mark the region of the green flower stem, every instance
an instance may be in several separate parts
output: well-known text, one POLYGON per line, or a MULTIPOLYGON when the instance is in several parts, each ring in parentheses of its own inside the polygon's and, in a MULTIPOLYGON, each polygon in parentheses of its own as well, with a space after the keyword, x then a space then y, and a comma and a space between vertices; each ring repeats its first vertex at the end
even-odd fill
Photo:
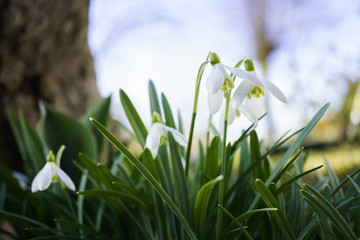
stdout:
POLYGON ((206 66, 209 62, 208 60, 210 56, 211 52, 211 50, 208 54, 208 55, 205 62, 199 68, 196 82, 195 93, 194 105, 193 109, 193 113, 191 123, 190 131, 187 148, 186 155, 186 160, 185 158, 186 163, 185 168, 185 177, 188 178, 188 174, 190 166, 190 156, 192 143, 193 135, 194 128, 197 110, 198 104, 199 93, 200 89, 200 85, 203 73, 206 66))
MULTIPOLYGON (((229 92, 226 97, 226 106, 224 122, 223 149, 222 147, 223 152, 222 157, 222 161, 220 167, 220 173, 226 180, 226 141, 227 135, 228 117, 230 102, 230 92, 229 92)), ((216 234, 217 238, 215 239, 220 239, 222 220, 222 216, 223 212, 219 210, 218 209, 217 215, 216 234)), ((225 182, 224 180, 220 182, 219 196, 218 201, 218 205, 223 205, 224 194, 225 190, 225 182)))
POLYGON ((190 158, 192 142, 194 129, 195 124, 196 112, 194 112, 192 116, 191 126, 190 128, 190 132, 189 136, 187 149, 186 154, 186 161, 185 170, 185 174, 186 180, 188 177, 188 173, 190 165, 190 158))
POLYGON ((73 215, 74 219, 75 220, 77 221, 78 220, 77 216, 75 212, 75 210, 71 202, 71 200, 66 188, 65 184, 60 180, 61 187, 63 191, 68 204, 71 211, 73 215))
POLYGON ((209 120, 208 127, 206 135, 206 149, 208 149, 210 136, 211 123, 212 119, 212 114, 210 114, 209 120))

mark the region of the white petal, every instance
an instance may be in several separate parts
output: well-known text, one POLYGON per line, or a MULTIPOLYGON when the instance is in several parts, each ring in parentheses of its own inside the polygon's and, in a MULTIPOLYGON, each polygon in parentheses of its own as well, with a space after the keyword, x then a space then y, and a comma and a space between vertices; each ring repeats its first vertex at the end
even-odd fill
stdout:
POLYGON ((75 191, 75 186, 73 182, 69 176, 61 169, 57 166, 56 167, 56 172, 59 177, 64 183, 67 187, 73 191, 75 191))
POLYGON ((234 122, 235 118, 235 110, 230 104, 229 108, 228 119, 228 125, 230 125, 234 122))
MULTIPOLYGON (((235 118, 235 109, 232 105, 231 103, 229 107, 228 120, 228 125, 230 125, 234 122, 235 118)), ((224 105, 221 112, 220 122, 220 126, 222 126, 223 128, 224 123, 226 107, 226 104, 224 104, 224 105)))
POLYGON ((220 68, 220 66, 221 65, 217 64, 215 65, 214 65, 212 70, 207 80, 206 85, 207 89, 209 93, 215 93, 220 90, 223 84, 225 77, 223 73, 220 68))
POLYGON ((157 155, 158 151, 158 147, 155 148, 151 149, 150 150, 150 151, 152 155, 153 159, 155 159, 157 155))
POLYGON ((282 102, 287 103, 287 99, 285 95, 283 93, 276 85, 269 81, 265 79, 261 80, 263 81, 265 89, 271 92, 273 96, 274 96, 279 100, 282 102))
POLYGON ((151 127, 151 128, 147 136, 146 141, 145 148, 152 149, 157 148, 159 145, 161 134, 158 127, 160 123, 154 123, 151 127))
POLYGON ((263 109, 263 100, 261 96, 260 97, 256 97, 252 96, 251 99, 246 98, 247 100, 247 107, 248 111, 251 115, 257 119, 262 115, 263 109))
POLYGON ((31 190, 33 193, 39 191, 38 184, 39 186, 39 180, 41 175, 44 174, 44 170, 46 172, 45 165, 37 174, 33 180, 31 187, 31 190))
POLYGON ((246 80, 255 85, 261 87, 263 87, 263 85, 262 81, 253 74, 250 72, 246 71, 242 69, 230 67, 229 66, 225 66, 228 70, 240 78, 246 80))
POLYGON ((236 110, 241 104, 242 104, 246 96, 246 94, 249 90, 251 86, 253 86, 252 84, 247 81, 242 81, 240 85, 239 85, 235 91, 231 100, 232 103, 236 110))
POLYGON ((38 190, 42 191, 46 189, 50 186, 53 175, 52 176, 51 167, 52 167, 51 164, 55 164, 51 162, 47 162, 44 167, 39 173, 40 175, 37 184, 38 190))
POLYGON ((220 63, 218 64, 216 64, 216 65, 218 69, 222 74, 223 78, 222 80, 223 82, 225 78, 229 78, 230 80, 230 77, 228 73, 227 73, 225 69, 225 65, 224 65, 220 63))
POLYGON ((244 105, 241 105, 238 109, 241 113, 245 115, 246 118, 256 125, 258 124, 258 118, 254 117, 248 110, 244 105))
POLYGON ((171 132, 174 138, 180 145, 185 146, 187 145, 187 141, 184 135, 175 129, 171 128, 167 126, 164 126, 164 127, 167 131, 171 132))
POLYGON ((208 104, 209 110, 212 115, 218 112, 220 109, 221 108, 224 96, 222 91, 218 91, 218 92, 214 94, 208 93, 208 104))

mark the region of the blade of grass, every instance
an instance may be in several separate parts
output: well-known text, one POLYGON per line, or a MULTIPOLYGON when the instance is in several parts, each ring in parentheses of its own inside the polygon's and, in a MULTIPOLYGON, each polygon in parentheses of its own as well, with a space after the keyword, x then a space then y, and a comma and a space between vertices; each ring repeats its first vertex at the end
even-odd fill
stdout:
POLYGON ((196 198, 195 209, 195 229, 196 233, 199 237, 199 239, 205 239, 202 237, 206 235, 206 216, 208 205, 212 190, 215 184, 222 180, 223 176, 221 175, 216 178, 208 182, 201 187, 198 193, 196 198))
POLYGON ((261 179, 256 179, 255 182, 255 186, 257 190, 267 206, 270 208, 276 208, 279 210, 275 211, 271 211, 271 213, 277 221, 278 223, 284 230, 287 234, 290 240, 291 239, 295 239, 295 235, 290 225, 290 224, 282 210, 281 210, 279 202, 277 201, 269 189, 261 179))
POLYGON ((159 102, 157 95, 156 89, 151 79, 149 81, 149 94, 150 102, 151 116, 150 116, 152 119, 153 112, 157 112, 161 117, 161 110, 159 102))
MULTIPOLYGON (((266 179, 265 185, 269 187, 270 184, 279 173, 288 160, 291 156, 299 147, 314 127, 324 114, 328 108, 330 104, 331 103, 327 103, 320 109, 305 127, 296 140, 291 144, 289 148, 276 166, 267 180, 266 179)), ((260 198, 260 197, 259 193, 255 198, 252 203, 248 209, 249 211, 254 209, 258 202, 260 198)))
POLYGON ((228 211, 223 207, 220 205, 218 205, 219 209, 220 209, 236 224, 249 240, 253 240, 252 236, 251 236, 245 228, 246 227, 242 226, 240 222, 228 211))
POLYGON ((117 149, 124 154, 127 159, 135 166, 158 193, 174 213, 177 217, 188 234, 191 239, 197 239, 194 233, 191 228, 189 223, 176 205, 166 192, 147 169, 145 167, 122 143, 114 136, 102 125, 94 119, 90 119, 92 122, 98 129, 117 149))
POLYGON ((322 211, 331 219, 335 226, 343 235, 345 237, 348 239, 357 239, 357 238, 349 225, 346 221, 333 205, 323 196, 317 191, 314 188, 307 184, 304 184, 305 188, 313 194, 315 195, 313 196, 309 193, 307 191, 301 190, 305 198, 308 202, 310 201, 317 206, 314 210, 317 211, 321 210, 322 211))
POLYGON ((138 114, 130 99, 122 89, 120 89, 120 100, 121 102, 128 120, 134 131, 136 138, 142 147, 145 145, 145 141, 148 133, 146 128, 144 124, 138 114))

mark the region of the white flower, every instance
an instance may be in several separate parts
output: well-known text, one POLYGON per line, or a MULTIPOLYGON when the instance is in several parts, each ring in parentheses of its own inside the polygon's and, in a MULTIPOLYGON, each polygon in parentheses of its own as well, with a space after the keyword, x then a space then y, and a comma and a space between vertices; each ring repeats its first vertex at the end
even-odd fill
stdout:
POLYGON ((212 70, 207 80, 206 85, 208 92, 208 104, 210 112, 210 114, 214 114, 218 112, 222 105, 224 94, 234 87, 233 82, 229 75, 225 70, 224 65, 220 63, 218 63, 214 65, 212 70))
POLYGON ((180 145, 185 146, 187 145, 187 141, 183 134, 182 134, 178 131, 159 122, 154 122, 156 123, 153 123, 149 132, 147 136, 146 141, 145 148, 147 148, 151 151, 153 158, 155 158, 157 154, 158 148, 160 145, 168 142, 167 132, 171 132, 174 138, 180 145))
POLYGON ((243 79, 249 81, 244 81, 239 85, 233 95, 232 101, 234 105, 235 109, 238 109, 246 98, 246 104, 243 108, 252 116, 248 119, 255 123, 256 123, 258 118, 262 115, 263 109, 263 96, 265 95, 265 91, 269 91, 273 95, 282 102, 287 103, 286 97, 278 87, 271 82, 267 80, 263 79, 259 79, 254 71, 248 72, 244 70, 240 69, 232 68, 228 68, 237 76, 243 79), (248 80, 250 79, 254 80, 255 78, 263 84, 260 85, 251 83, 254 82, 248 80))
POLYGON ((227 66, 221 63, 219 58, 216 53, 212 53, 211 58, 213 58, 212 61, 213 68, 207 80, 206 85, 208 93, 208 103, 210 114, 214 114, 218 112, 222 105, 224 94, 225 93, 231 90, 234 86, 233 80, 229 75, 225 69, 229 70, 233 74, 241 78, 247 76, 245 79, 246 80, 253 84, 263 86, 262 82, 256 77, 251 77, 251 74, 243 70, 227 66))
POLYGON ((50 186, 51 182, 54 182, 58 180, 62 180, 67 187, 72 190, 75 191, 75 186, 73 182, 67 174, 61 169, 56 165, 54 161, 48 161, 45 165, 35 177, 32 183, 31 187, 31 191, 33 192, 42 191, 46 189, 50 186))

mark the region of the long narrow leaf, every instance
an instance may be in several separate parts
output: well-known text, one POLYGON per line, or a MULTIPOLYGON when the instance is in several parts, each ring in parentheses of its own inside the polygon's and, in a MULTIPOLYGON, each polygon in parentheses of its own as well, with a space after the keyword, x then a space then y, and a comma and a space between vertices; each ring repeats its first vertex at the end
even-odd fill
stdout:
POLYGON ((132 127, 135 134, 136 138, 142 147, 145 145, 145 141, 148 133, 146 128, 144 124, 138 114, 135 108, 129 98, 126 94, 121 88, 120 91, 120 100, 124 109, 126 115, 129 122, 132 127))
POLYGON ((124 154, 129 161, 135 166, 158 193, 174 213, 178 218, 179 220, 191 239, 196 239, 195 235, 191 228, 189 223, 176 205, 173 201, 161 186, 152 175, 138 159, 115 137, 102 125, 94 119, 90 119, 93 123, 98 129, 117 149, 124 154))
POLYGON ((232 219, 232 221, 236 224, 249 240, 253 240, 253 238, 251 236, 245 228, 246 227, 242 226, 240 222, 228 211, 226 209, 220 205, 218 205, 219 209, 221 209, 228 217, 232 219))
POLYGON ((264 182, 259 179, 255 179, 255 186, 257 190, 267 206, 271 208, 275 208, 279 209, 277 211, 273 211, 271 212, 274 217, 282 227, 287 234, 290 239, 295 239, 295 235, 290 225, 290 224, 285 215, 282 211, 280 207, 279 203, 275 198, 264 182))
POLYGON ((150 102, 151 116, 149 117, 152 117, 153 112, 157 112, 161 117, 161 110, 157 94, 155 87, 152 81, 153 80, 149 80, 149 94, 150 102))
POLYGON ((209 199, 214 185, 223 179, 223 178, 222 174, 216 178, 208 182, 201 187, 197 195, 195 206, 195 226, 196 232, 199 237, 199 239, 203 239, 203 237, 206 233, 206 216, 208 205, 209 199))
MULTIPOLYGON (((288 160, 291 156, 300 146, 307 136, 315 126, 324 114, 328 108, 330 104, 331 103, 327 103, 320 109, 305 127, 301 133, 295 141, 291 144, 289 148, 276 166, 267 180, 266 181, 264 185, 269 186, 272 181, 273 183, 273 180, 279 173, 288 160)), ((257 195, 248 209, 249 210, 253 210, 257 204, 260 198, 260 195, 257 195)))
POLYGON ((303 190, 301 190, 307 201, 312 201, 318 208, 313 209, 317 212, 318 209, 324 211, 324 212, 333 222, 335 226, 343 235, 345 237, 348 239, 357 239, 357 238, 351 228, 346 221, 342 216, 336 209, 328 200, 312 187, 309 185, 305 184, 306 189, 308 189, 314 196, 303 190))

